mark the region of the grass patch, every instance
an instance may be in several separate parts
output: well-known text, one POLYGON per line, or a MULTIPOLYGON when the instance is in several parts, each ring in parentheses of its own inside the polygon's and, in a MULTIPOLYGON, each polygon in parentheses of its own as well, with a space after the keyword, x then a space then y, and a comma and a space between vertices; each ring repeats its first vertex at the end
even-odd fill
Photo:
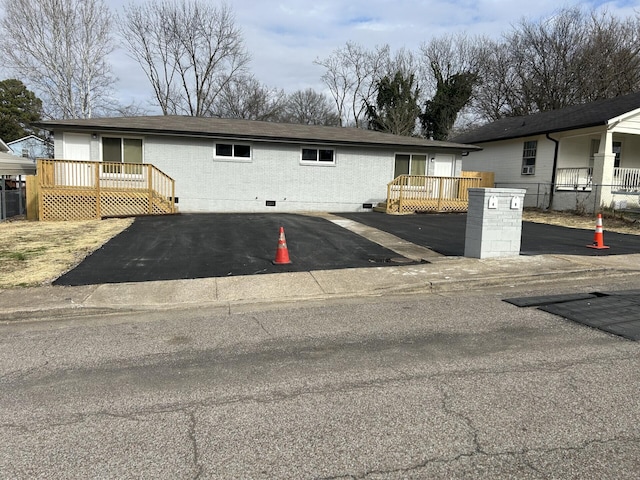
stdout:
POLYGON ((0 288, 22 287, 48 284, 78 264, 88 255, 128 227, 134 220, 130 219, 116 219, 58 222, 32 222, 21 220, 0 223, 0 288))
MULTIPOLYGON (((523 220, 538 223, 542 223, 562 226, 572 228, 577 228, 595 230, 597 214, 579 214, 569 211, 558 212, 527 208, 523 212, 523 220)), ((612 232, 628 234, 640 235, 640 222, 630 216, 624 215, 619 212, 615 215, 603 214, 603 230, 612 232)))

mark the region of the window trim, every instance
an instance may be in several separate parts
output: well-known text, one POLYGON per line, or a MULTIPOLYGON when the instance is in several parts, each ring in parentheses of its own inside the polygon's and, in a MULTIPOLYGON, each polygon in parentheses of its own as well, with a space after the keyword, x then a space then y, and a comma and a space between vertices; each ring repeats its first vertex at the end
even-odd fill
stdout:
POLYGON ((425 172, 423 176, 429 176, 429 166, 433 163, 436 154, 433 152, 427 152, 405 151, 398 151, 394 153, 393 176, 394 180, 396 177, 396 163, 398 155, 404 155, 409 157, 409 173, 401 175, 413 175, 411 172, 414 161, 415 156, 425 156, 425 172))
POLYGON ((537 156, 537 152, 538 140, 530 140, 523 143, 522 157, 521 170, 521 175, 535 175, 537 156), (533 155, 526 155, 527 151, 533 151, 533 155), (527 148, 528 144, 534 144, 532 149, 531 146, 527 148), (533 163, 528 163, 533 159, 533 163))
POLYGON ((229 142, 222 141, 218 142, 214 142, 213 147, 213 160, 216 161, 227 162, 250 163, 253 161, 253 146, 251 143, 237 142, 229 142), (217 150, 218 145, 230 145, 232 148, 232 155, 229 156, 225 155, 218 155, 217 150), (236 146, 241 146, 249 148, 249 157, 239 156, 235 156, 235 152, 236 146))
POLYGON ((332 147, 316 146, 302 146, 300 149, 300 155, 299 159, 300 165, 315 166, 336 166, 336 161, 337 153, 336 148, 332 147), (316 160, 304 160, 304 150, 316 150, 316 160), (328 151, 332 152, 332 161, 324 161, 320 160, 320 151, 328 151))
POLYGON ((612 143, 612 153, 614 156, 614 165, 613 163, 614 168, 620 168, 622 155, 623 146, 623 142, 620 140, 613 140, 612 143), (616 152, 616 147, 618 147, 618 152, 616 152))
POLYGON ((132 165, 145 165, 145 141, 144 137, 140 136, 114 135, 102 134, 99 139, 100 161, 101 165, 100 172, 100 178, 104 179, 115 178, 120 179, 124 178, 137 179, 143 178, 143 174, 142 169, 139 173, 135 172, 126 173, 122 171, 118 172, 105 172, 103 163, 108 163, 115 164, 119 163, 123 165, 127 164, 132 165), (120 162, 106 162, 104 159, 103 144, 103 138, 120 138, 121 154, 120 162), (133 163, 124 162, 124 140, 140 140, 141 144, 141 164, 133 163))

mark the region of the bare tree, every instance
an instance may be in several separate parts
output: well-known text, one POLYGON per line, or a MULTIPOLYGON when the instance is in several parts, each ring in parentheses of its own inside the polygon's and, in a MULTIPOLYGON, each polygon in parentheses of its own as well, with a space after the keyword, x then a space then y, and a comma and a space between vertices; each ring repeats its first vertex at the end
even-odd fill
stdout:
POLYGON ((223 3, 219 8, 201 0, 165 0, 161 2, 151 2, 141 5, 128 5, 119 21, 125 45, 131 56, 140 64, 151 84, 157 101, 164 114, 184 114, 192 116, 203 116, 215 110, 216 101, 226 87, 234 78, 245 74, 249 60, 240 29, 235 24, 235 19, 230 7, 223 3))
POLYGON ((323 94, 310 88, 305 90, 299 90, 292 93, 287 96, 284 112, 281 118, 284 121, 299 124, 315 125, 336 126, 340 125, 340 118, 327 97, 323 94))
POLYGON ((479 70, 481 76, 480 87, 476 89, 473 95, 470 109, 478 118, 487 121, 493 121, 503 117, 517 115, 516 106, 525 103, 521 98, 522 92, 520 88, 520 82, 515 73, 516 69, 512 68, 510 52, 506 44, 498 42, 490 42, 485 51, 485 55, 480 58, 481 64, 479 70))
POLYGON ((236 118, 266 121, 276 121, 280 118, 285 107, 285 96, 284 91, 270 88, 261 84, 254 76, 244 76, 231 79, 223 88, 213 109, 208 114, 225 118, 236 118))
POLYGON ((114 48, 111 35, 112 29, 107 7, 102 0, 1 0, 4 13, 1 23, 3 33, 0 43, 0 49, 8 67, 12 68, 43 99, 44 116, 62 118, 88 118, 109 108, 112 97, 112 86, 115 80, 107 58, 114 48))
POLYGON ((482 61, 486 53, 489 40, 485 37, 480 36, 470 37, 465 34, 450 34, 432 39, 429 43, 423 43, 420 48, 422 56, 421 72, 424 77, 424 88, 428 90, 431 95, 435 94, 439 81, 450 79, 453 75, 468 74, 478 74, 482 66, 482 61))
POLYGON ((637 91, 640 87, 640 21, 638 17, 634 18, 619 19, 605 12, 599 15, 592 11, 590 17, 586 20, 588 33, 586 41, 574 61, 576 70, 581 73, 578 77, 580 96, 583 101, 591 101, 623 95, 637 91))
POLYGON ((345 46, 336 50, 328 57, 324 59, 316 59, 313 63, 323 66, 326 70, 322 77, 323 82, 327 85, 336 105, 340 118, 341 125, 353 124, 357 127, 366 127, 366 104, 374 101, 377 80, 385 73, 385 69, 388 65, 390 46, 377 47, 371 51, 365 50, 362 46, 349 41, 345 46))
POLYGON ((550 17, 535 21, 524 19, 503 37, 502 42, 495 42, 481 57, 481 88, 474 93, 473 107, 475 112, 485 120, 495 120, 505 116, 526 115, 635 92, 640 88, 640 21, 636 18, 619 19, 605 12, 600 13, 583 11, 579 6, 560 10, 550 17))

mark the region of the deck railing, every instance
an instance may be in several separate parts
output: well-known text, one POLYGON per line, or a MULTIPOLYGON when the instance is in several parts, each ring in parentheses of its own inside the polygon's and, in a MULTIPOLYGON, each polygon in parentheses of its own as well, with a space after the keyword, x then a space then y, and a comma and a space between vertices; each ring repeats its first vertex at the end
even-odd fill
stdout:
POLYGON ((614 175, 612 185, 612 191, 624 193, 640 193, 640 169, 628 168, 614 168, 614 175))
POLYGON ((593 169, 590 167, 580 167, 578 168, 558 168, 556 174, 556 180, 555 184, 557 190, 582 190, 580 191, 590 190, 592 185, 592 177, 593 169))
MULTIPOLYGON (((593 169, 590 167, 582 167, 578 168, 558 168, 556 176, 556 190, 567 190, 590 191, 592 187, 592 177, 593 169)), ((614 168, 612 181, 610 185, 613 192, 628 193, 640 193, 640 169, 634 168, 619 168, 614 168)))
POLYGON ((151 164, 137 164, 39 159, 38 164, 38 217, 42 220, 63 220, 175 213, 175 181, 151 164))
POLYGON ((463 212, 468 210, 468 189, 480 187, 483 179, 468 177, 441 177, 431 176, 401 175, 387 185, 387 213, 406 213, 432 211, 439 212, 463 212))

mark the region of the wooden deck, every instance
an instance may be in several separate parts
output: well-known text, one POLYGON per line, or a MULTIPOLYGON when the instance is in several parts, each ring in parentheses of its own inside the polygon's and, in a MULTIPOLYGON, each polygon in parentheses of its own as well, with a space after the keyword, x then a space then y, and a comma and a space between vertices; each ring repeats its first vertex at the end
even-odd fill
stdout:
POLYGON ((37 199, 37 219, 42 220, 76 220, 126 216, 176 214, 175 197, 175 181, 151 164, 133 164, 39 159, 34 185, 37 199))
POLYGON ((388 184, 387 191, 386 213, 395 214, 407 214, 419 212, 466 212, 468 208, 468 188, 493 187, 494 183, 493 174, 484 172, 463 172, 462 177, 441 177, 431 176, 401 175, 388 184))

